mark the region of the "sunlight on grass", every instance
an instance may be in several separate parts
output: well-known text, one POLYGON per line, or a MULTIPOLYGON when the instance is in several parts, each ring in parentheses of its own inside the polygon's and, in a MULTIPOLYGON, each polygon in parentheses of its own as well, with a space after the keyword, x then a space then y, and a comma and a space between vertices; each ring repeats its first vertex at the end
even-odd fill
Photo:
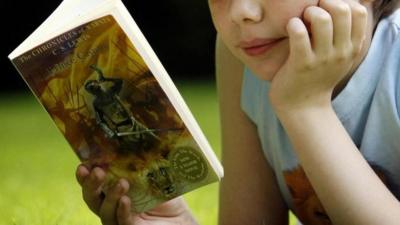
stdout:
POLYGON ((99 220, 88 211, 81 197, 80 190, 74 177, 74 173, 78 160, 60 133, 53 124, 50 118, 30 94, 23 95, 2 96, 1 100, 0 115, 2 127, 0 134, 1 152, 2 156, 0 160, 0 191, 2 198, 0 202, 0 224, 30 225, 65 224, 100 224, 99 220))
MULTIPOLYGON (((101 221, 88 210, 81 197, 81 190, 74 176, 75 168, 79 162, 71 149, 49 117, 30 93, 14 95, 6 95, 0 96, 0 119, 2 127, 0 131, 0 147, 1 151, 0 166, 0 224, 21 225, 99 225, 101 221)), ((196 82, 196 83, 183 83, 178 86, 183 96, 200 125, 214 150, 220 156, 218 108, 215 87, 209 83, 196 82)), ((201 225, 217 225, 218 191, 218 184, 211 184, 185 195, 192 210, 201 225)))

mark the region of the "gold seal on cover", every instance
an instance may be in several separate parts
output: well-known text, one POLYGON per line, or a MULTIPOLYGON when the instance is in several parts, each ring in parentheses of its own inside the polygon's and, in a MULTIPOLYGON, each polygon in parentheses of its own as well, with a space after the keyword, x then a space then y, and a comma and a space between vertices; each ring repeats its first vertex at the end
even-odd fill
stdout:
POLYGON ((172 164, 174 170, 178 176, 189 182, 198 182, 206 178, 208 171, 208 167, 202 156, 200 152, 193 148, 188 146, 180 147, 176 149, 171 154, 169 158, 172 164))

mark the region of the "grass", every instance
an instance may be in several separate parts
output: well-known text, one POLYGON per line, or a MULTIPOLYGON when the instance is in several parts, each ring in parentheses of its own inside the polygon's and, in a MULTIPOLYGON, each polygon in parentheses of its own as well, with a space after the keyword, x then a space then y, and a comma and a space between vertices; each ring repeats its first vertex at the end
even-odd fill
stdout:
MULTIPOLYGON (((67 143, 48 116, 33 96, 29 93, 21 93, 21 94, 5 95, 0 96, 0 178, 0 225, 100 225, 100 220, 88 210, 82 199, 80 187, 75 180, 74 173, 76 167, 79 162, 67 143)), ((197 82, 195 83, 180 83, 178 87, 216 153, 220 155, 218 108, 215 87, 208 82, 197 82)), ((199 223, 203 225, 217 225, 217 216, 218 184, 213 184, 201 188, 185 195, 186 199, 199 223)))

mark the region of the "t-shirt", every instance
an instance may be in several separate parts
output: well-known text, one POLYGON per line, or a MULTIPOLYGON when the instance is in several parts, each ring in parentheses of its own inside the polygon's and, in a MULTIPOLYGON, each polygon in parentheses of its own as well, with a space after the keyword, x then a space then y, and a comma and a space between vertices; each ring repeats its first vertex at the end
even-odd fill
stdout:
MULTIPOLYGON (((400 9, 391 15, 380 21, 374 34, 370 48, 365 58, 340 94, 333 99, 332 105, 338 117, 362 154, 391 192, 400 200, 400 9)), ((241 108, 256 125, 264 154, 275 173, 280 190, 288 206, 304 224, 310 225, 331 224, 328 217, 297 159, 296 155, 286 133, 276 115, 273 111, 268 98, 270 83, 259 79, 249 69, 245 68, 242 87, 241 100, 241 108)), ((348 172, 351 173, 351 165, 348 172)))

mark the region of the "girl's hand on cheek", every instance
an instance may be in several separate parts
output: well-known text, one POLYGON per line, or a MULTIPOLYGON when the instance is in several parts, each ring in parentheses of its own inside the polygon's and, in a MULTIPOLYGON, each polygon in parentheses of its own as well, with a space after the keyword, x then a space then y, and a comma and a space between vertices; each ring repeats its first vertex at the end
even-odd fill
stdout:
POLYGON ((348 74, 357 57, 361 50, 367 26, 367 12, 364 6, 352 0, 321 0, 318 6, 311 6, 305 9, 304 14, 304 21, 298 18, 291 18, 287 25, 287 31, 289 36, 290 52, 288 59, 277 73, 272 81, 269 96, 272 104, 275 110, 289 111, 305 108, 327 106, 331 103, 331 98, 333 90, 338 83, 348 74), (308 31, 305 24, 310 24, 310 35, 308 31))

